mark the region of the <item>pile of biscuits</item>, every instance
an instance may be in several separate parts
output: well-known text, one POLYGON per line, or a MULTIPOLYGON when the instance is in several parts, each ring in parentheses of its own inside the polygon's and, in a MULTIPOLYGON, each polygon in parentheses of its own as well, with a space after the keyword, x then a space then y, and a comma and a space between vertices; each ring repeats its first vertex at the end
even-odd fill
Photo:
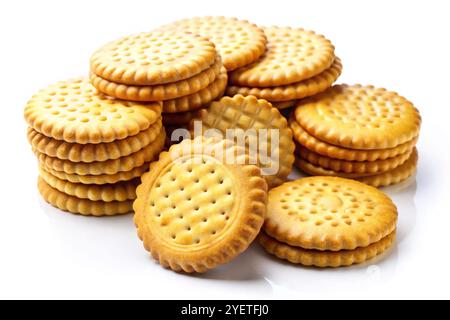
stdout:
POLYGON ((102 47, 93 54, 90 62, 91 72, 90 78, 92 83, 100 92, 119 99, 144 102, 153 101, 161 101, 163 106, 163 122, 170 134, 174 128, 184 127, 194 115, 196 110, 205 106, 211 101, 221 97, 225 90, 228 78, 226 70, 223 66, 221 57, 212 42, 206 38, 195 34, 180 31, 160 30, 121 38, 102 47))
POLYGON ((160 103, 140 104, 112 99, 97 92, 87 78, 79 78, 54 84, 40 91, 28 102, 24 113, 28 126, 28 139, 39 161, 40 176, 38 182, 39 190, 45 200, 60 209, 84 215, 114 215, 132 212, 132 204, 136 196, 135 190, 140 181, 140 176, 148 169, 149 163, 157 158, 164 146, 165 134, 162 124, 160 103))
POLYGON ((246 21, 223 17, 203 17, 178 21, 149 32, 125 37, 103 46, 91 56, 89 77, 60 82, 38 92, 28 103, 25 109, 29 141, 39 160, 39 190, 45 200, 60 209, 84 215, 115 215, 134 211, 136 228, 144 246, 161 265, 176 271, 204 272, 236 258, 259 236, 260 243, 271 254, 294 263, 324 267, 344 266, 365 261, 388 249, 394 243, 398 210, 389 198, 373 186, 383 186, 404 180, 415 171, 417 159, 416 144, 421 123, 420 115, 410 102, 395 93, 369 86, 332 85, 341 74, 342 65, 330 40, 311 31, 277 27, 261 28, 246 21), (316 176, 286 182, 294 164, 307 173, 316 176), (181 128, 192 137, 177 143, 171 133, 181 128), (294 106, 288 120, 280 113, 294 106))
POLYGON ((392 245, 395 239, 397 220, 397 209, 389 197, 374 187, 352 180, 336 177, 309 177, 286 183, 269 191, 266 220, 259 241, 268 252, 282 259, 308 266, 329 267, 346 266, 368 260, 385 251, 392 245))
POLYGON ((326 91, 313 97, 300 101, 291 115, 290 120, 290 126, 297 144, 296 149, 296 165, 305 172, 311 175, 325 175, 343 177, 354 179, 376 187, 386 186, 404 181, 414 173, 416 169, 418 156, 415 146, 418 139, 421 121, 420 114, 413 104, 396 93, 370 86, 352 85, 336 85, 326 91))
POLYGON ((280 109, 292 107, 300 99, 320 93, 330 87, 340 75, 342 70, 342 64, 339 58, 335 56, 334 47, 330 41, 323 36, 307 30, 282 27, 268 27, 263 29, 267 37, 267 50, 258 61, 236 70, 230 73, 230 84, 227 89, 227 95, 241 94, 246 95, 251 95, 267 100, 280 109))

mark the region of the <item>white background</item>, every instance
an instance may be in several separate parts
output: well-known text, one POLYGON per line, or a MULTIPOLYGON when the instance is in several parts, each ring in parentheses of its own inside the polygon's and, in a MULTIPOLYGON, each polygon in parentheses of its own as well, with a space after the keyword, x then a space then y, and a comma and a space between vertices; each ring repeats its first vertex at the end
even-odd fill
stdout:
POLYGON ((0 286, 0 298, 331 298, 449 298, 450 228, 449 200, 450 196, 450 124, 450 25, 448 1, 232 1, 111 1, 0 1, 0 89, 1 96, 0 135, 1 139, 0 286), (145 31, 176 19, 198 15, 225 15, 248 19, 260 25, 287 25, 311 29, 324 34, 333 41, 344 64, 344 72, 339 82, 372 84, 398 91, 416 104, 424 119, 419 145, 420 165, 416 178, 387 191, 398 205, 400 215, 399 238, 396 247, 387 254, 365 265, 335 270, 318 270, 290 265, 269 257, 256 245, 230 264, 203 275, 181 275, 163 269, 149 257, 136 237, 131 215, 115 218, 86 218, 64 213, 49 206, 40 199, 36 188, 37 166, 26 140, 23 108, 28 98, 37 90, 56 81, 87 74, 89 58, 94 49, 106 42, 127 34, 145 31))

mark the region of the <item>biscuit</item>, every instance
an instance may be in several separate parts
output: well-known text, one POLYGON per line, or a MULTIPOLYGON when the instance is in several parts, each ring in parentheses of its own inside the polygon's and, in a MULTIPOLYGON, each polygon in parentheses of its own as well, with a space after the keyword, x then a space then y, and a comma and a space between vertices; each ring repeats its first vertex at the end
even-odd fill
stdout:
POLYGON ((363 174, 375 174, 391 170, 403 164, 409 159, 412 152, 412 149, 395 157, 383 160, 367 161, 350 161, 335 159, 319 155, 301 146, 297 145, 296 154, 300 157, 317 166, 339 172, 363 174))
POLYGON ((218 76, 222 67, 222 63, 220 57, 218 56, 214 64, 209 68, 189 78, 174 82, 156 85, 151 85, 141 86, 116 83, 103 78, 93 73, 90 74, 90 80, 94 87, 98 89, 101 92, 113 97, 126 100, 146 102, 147 101, 157 101, 174 99, 193 94, 209 86, 218 76))
POLYGON ((227 85, 227 75, 226 70, 222 68, 221 72, 215 80, 207 87, 193 94, 170 100, 163 101, 163 112, 167 114, 168 113, 176 113, 190 111, 200 108, 205 106, 212 101, 222 97, 224 93, 225 89, 227 85))
POLYGON ((102 185, 90 184, 92 185, 77 183, 72 183, 68 181, 60 179, 41 168, 40 171, 40 176, 48 185, 57 190, 68 195, 83 199, 88 199, 94 201, 105 201, 103 202, 119 201, 134 200, 136 197, 135 188, 140 184, 140 179, 136 178, 129 181, 112 184, 106 184, 102 185))
MULTIPOLYGON (((286 180, 291 171, 294 160, 294 151, 295 147, 292 137, 292 133, 288 126, 287 121, 268 101, 251 96, 237 95, 233 97, 224 97, 220 100, 211 103, 209 107, 200 111, 198 118, 192 120, 190 124, 190 130, 193 132, 195 121, 200 120, 203 128, 203 133, 209 129, 217 129, 226 136, 227 129, 241 129, 245 131, 250 129, 259 130, 263 129, 276 130, 279 136, 279 142, 278 146, 273 146, 270 139, 272 132, 267 132, 268 139, 262 138, 262 133, 259 139, 259 149, 255 148, 258 155, 258 163, 264 170, 270 168, 278 167, 277 172, 264 176, 270 188, 281 184, 286 180), (264 150, 265 155, 261 154, 259 150, 264 150)), ((256 131, 256 135, 260 135, 260 131, 256 131)))
POLYGON ((276 109, 282 110, 287 109, 292 107, 296 104, 297 100, 290 100, 288 101, 284 101, 278 102, 274 101, 270 101, 273 107, 278 108, 276 109))
POLYGON ((96 51, 90 59, 91 72, 108 81, 131 85, 154 85, 170 83, 190 78, 209 68, 214 62, 217 54, 214 44, 204 37, 184 32, 154 31, 125 37, 109 43, 96 51))
POLYGON ((171 147, 168 152, 161 153, 159 160, 151 164, 150 171, 142 176, 142 183, 137 189, 137 198, 134 203, 135 219, 139 237, 143 240, 144 246, 161 265, 176 271, 193 272, 203 272, 230 261, 246 249, 258 234, 264 220, 267 196, 267 184, 261 176, 261 170, 257 166, 246 164, 250 162, 244 150, 237 148, 232 142, 218 138, 208 138, 198 137, 194 140, 189 139, 171 147), (236 161, 223 161, 233 155, 236 161), (226 155, 222 159, 219 154, 226 155))
POLYGON ((318 267, 339 267, 362 263, 373 258, 389 249, 395 242, 396 233, 394 230, 393 232, 377 242, 373 243, 366 247, 360 247, 353 250, 328 251, 324 251, 305 249, 299 247, 295 247, 282 243, 262 232, 261 233, 258 238, 259 242, 267 252, 281 259, 286 260, 292 263, 318 267))
POLYGON ((47 167, 44 164, 40 163, 40 167, 54 176, 62 180, 65 180, 73 183, 92 184, 102 185, 107 184, 112 184, 117 183, 123 181, 128 181, 139 177, 149 169, 149 162, 144 163, 144 164, 129 171, 124 171, 109 175, 110 174, 96 175, 85 175, 69 174, 62 171, 57 171, 47 167))
POLYGON ((364 150, 393 148, 409 141, 418 136, 421 120, 418 110, 407 100, 396 93, 370 86, 352 85, 335 85, 326 91, 315 96, 300 101, 295 111, 296 120, 304 130, 321 141, 347 148, 364 150))
POLYGON ((216 46, 217 50, 222 57, 224 65, 228 72, 244 66, 257 60, 266 51, 266 37, 263 30, 250 22, 233 18, 219 16, 209 17, 197 17, 174 22, 161 28, 163 30, 183 30, 208 37, 216 46))
POLYGON ((145 104, 122 101, 109 98, 101 94, 84 77, 72 80, 61 81, 42 90, 35 94, 27 104, 24 111, 24 115, 28 125, 37 131, 49 137, 71 143, 85 144, 90 143, 105 143, 135 135, 142 131, 147 129, 161 117, 161 103, 149 103, 145 104))
POLYGON ((385 172, 376 175, 358 178, 358 180, 369 185, 376 187, 383 187, 399 183, 406 180, 410 177, 415 173, 417 169, 418 155, 417 149, 414 149, 412 154, 410 158, 402 165, 392 170, 385 172))
POLYGON ((124 214, 132 212, 132 207, 133 201, 129 200, 125 201, 114 201, 110 202, 98 201, 94 201, 86 199, 80 199, 76 197, 65 194, 53 188, 49 185, 40 177, 38 179, 38 189, 44 200, 53 206, 65 211, 88 216, 108 216, 124 214))
POLYGON ((116 159, 113 159, 105 161, 97 161, 88 163, 80 162, 72 162, 68 160, 62 160, 54 157, 50 157, 42 153, 35 151, 39 161, 44 164, 44 166, 57 171, 62 171, 69 174, 86 175, 102 175, 107 174, 109 175, 124 171, 129 171, 144 164, 146 162, 153 160, 160 152, 164 146, 165 138, 165 131, 163 130, 161 134, 151 143, 147 146, 140 150, 127 156, 116 159))
POLYGON ((289 124, 294 136, 294 139, 301 145, 314 152, 330 158, 352 161, 368 161, 383 160, 394 157, 412 150, 417 143, 418 137, 416 137, 411 140, 392 148, 384 149, 361 150, 345 148, 329 144, 318 139, 306 132, 298 123, 292 114, 289 119, 289 124))
POLYGON ((267 50, 259 60, 242 68, 233 71, 230 75, 230 80, 232 84, 240 86, 257 87, 270 87, 286 85, 305 80, 314 77, 329 68, 335 59, 334 51, 334 47, 328 39, 311 31, 307 31, 303 29, 295 29, 283 27, 269 27, 264 29, 268 41, 267 50))
POLYGON ((374 187, 384 187, 402 182, 409 178, 416 172, 417 168, 418 156, 417 149, 414 149, 409 159, 403 164, 394 169, 374 175, 370 174, 363 174, 338 172, 320 167, 321 166, 316 166, 302 159, 295 159, 295 166, 307 174, 314 176, 331 176, 354 179, 374 187))
POLYGON ((260 88, 256 87, 249 87, 235 86, 231 85, 227 87, 227 95, 241 94, 245 96, 249 95, 253 95, 257 97, 271 101, 281 102, 304 98, 322 92, 331 86, 335 82, 342 72, 342 64, 340 59, 337 56, 330 68, 311 78, 298 82, 287 85, 281 86, 260 88))
POLYGON ((316 176, 304 178, 288 182, 269 191, 266 219, 263 230, 270 236, 281 242, 297 247, 308 249, 336 251, 343 250, 351 250, 361 247, 366 247, 384 238, 396 229, 397 219, 397 208, 389 197, 374 187, 352 180, 335 177, 316 176))
POLYGON ((73 162, 85 162, 104 161, 127 156, 142 149, 156 139, 157 135, 161 134, 162 120, 158 120, 147 129, 139 132, 137 135, 131 136, 124 139, 114 141, 109 143, 87 144, 68 143, 62 140, 57 140, 44 135, 31 128, 28 128, 28 139, 33 148, 39 152, 47 155, 51 157, 56 157, 63 160, 69 160, 73 162))

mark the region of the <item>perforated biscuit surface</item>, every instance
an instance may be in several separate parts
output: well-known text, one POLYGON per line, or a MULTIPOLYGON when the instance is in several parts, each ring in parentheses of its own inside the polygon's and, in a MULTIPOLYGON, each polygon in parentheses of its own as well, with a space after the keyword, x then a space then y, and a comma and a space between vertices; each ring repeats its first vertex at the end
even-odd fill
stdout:
POLYGON ((397 211, 395 206, 389 198, 379 190, 356 181, 333 177, 310 177, 288 182, 270 191, 269 195, 267 216, 264 228, 269 235, 282 242, 307 249, 328 250, 352 250, 358 247, 364 247, 380 240, 392 232, 395 228, 397 220, 397 211))
POLYGON ((238 150, 230 141, 199 137, 194 140, 185 140, 162 153, 159 160, 151 164, 150 171, 142 177, 142 183, 137 190, 137 198, 134 204, 136 224, 138 228, 138 234, 143 241, 146 249, 164 266, 177 271, 202 272, 229 261, 245 250, 258 233, 264 219, 267 184, 260 175, 260 169, 253 165, 248 165, 247 157, 242 151, 238 157, 244 162, 232 163, 224 162, 224 158, 217 158, 217 153, 211 153, 207 150, 221 150, 230 156, 238 150))
MULTIPOLYGON (((279 170, 265 176, 270 188, 278 185, 285 181, 291 171, 294 158, 294 150, 295 146, 292 139, 292 133, 288 126, 285 118, 281 115, 277 109, 272 107, 268 101, 249 96, 237 95, 233 97, 225 97, 218 101, 214 101, 208 108, 199 111, 199 116, 191 121, 190 126, 192 130, 196 121, 200 121, 203 128, 203 133, 207 135, 207 130, 212 129, 219 129, 225 136, 231 132, 226 130, 240 129, 244 130, 253 130, 257 137, 258 147, 252 150, 250 145, 248 150, 256 153, 260 166, 267 169, 273 168, 279 170), (276 140, 272 141, 272 137, 279 138, 276 140), (263 136, 267 131, 267 139, 263 136)), ((234 131, 235 135, 239 135, 238 131, 234 131)), ((251 131, 249 131, 247 136, 251 136, 251 131)))
POLYGON ((248 64, 258 59, 265 51, 266 38, 262 29, 258 28, 257 26, 246 21, 225 17, 217 16, 215 17, 199 17, 177 21, 161 28, 164 29, 176 29, 183 30, 208 37, 216 46, 223 59, 224 66, 230 71, 248 64))
POLYGON ((393 148, 414 138, 418 135, 421 119, 417 109, 407 100, 396 93, 371 86, 351 85, 336 85, 324 92, 300 103, 295 112, 295 117, 297 121, 306 131, 320 140, 333 144, 349 148, 362 149, 370 149, 393 148))
POLYGON ((90 143, 110 142, 117 139, 123 139, 148 128, 161 116, 161 103, 142 104, 113 99, 100 94, 84 77, 72 80, 59 82, 40 91, 32 97, 25 108, 24 115, 30 127, 43 134, 58 140, 64 140, 70 143, 74 142, 83 144, 90 143))
POLYGON ((304 80, 319 74, 330 67, 334 59, 334 48, 330 41, 323 36, 303 29, 296 29, 280 27, 269 27, 263 29, 268 39, 267 50, 263 56, 256 62, 242 68, 236 70, 229 76, 232 83, 240 86, 261 87, 267 87, 285 85, 304 80))
POLYGON ((155 188, 151 190, 149 198, 151 207, 149 214, 153 215, 158 227, 155 231, 166 241, 185 246, 193 246, 211 243, 216 238, 220 237, 228 226, 230 217, 234 216, 233 212, 238 204, 236 200, 236 182, 233 176, 216 159, 204 156, 192 157, 188 157, 179 159, 172 163, 155 181, 155 188))
POLYGON ((114 82, 132 85, 152 85, 173 82, 188 78, 208 68, 215 60, 216 52, 214 44, 204 37, 184 32, 157 31, 123 37, 106 45, 93 54, 91 58, 91 71, 101 77, 114 82))

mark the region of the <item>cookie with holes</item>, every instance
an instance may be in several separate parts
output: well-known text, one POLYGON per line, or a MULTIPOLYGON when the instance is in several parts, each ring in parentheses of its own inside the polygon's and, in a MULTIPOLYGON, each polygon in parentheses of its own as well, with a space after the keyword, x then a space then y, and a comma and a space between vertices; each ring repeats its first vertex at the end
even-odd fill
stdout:
POLYGON ((335 60, 334 47, 330 41, 323 36, 303 29, 296 29, 285 27, 268 27, 263 29, 268 39, 267 50, 259 60, 242 68, 233 71, 230 75, 230 80, 231 84, 242 87, 273 87, 287 85, 309 79, 329 69, 335 60))
POLYGON ((133 85, 114 82, 103 78, 91 72, 90 77, 91 83, 101 92, 110 96, 121 99, 135 101, 153 101, 172 100, 187 96, 193 95, 204 89, 207 91, 217 87, 224 82, 223 75, 219 80, 218 78, 221 73, 222 63, 220 56, 216 56, 216 59, 212 66, 189 78, 180 80, 174 82, 154 85, 133 85), (219 81, 215 82, 216 78, 219 81))
POLYGON ((224 97, 217 101, 212 102, 209 107, 199 111, 198 117, 191 120, 189 128, 193 134, 196 134, 196 123, 201 124, 202 134, 207 135, 212 132, 219 133, 228 138, 242 140, 244 145, 250 153, 258 159, 258 163, 264 171, 266 179, 270 189, 284 182, 291 171, 294 160, 294 152, 295 146, 292 137, 292 133, 285 118, 268 101, 251 96, 237 95, 233 97, 224 97))
POLYGON ((335 177, 308 177, 285 183, 269 191, 266 221, 263 228, 267 235, 281 242, 293 247, 299 247, 305 250, 331 251, 352 250, 363 247, 367 247, 383 239, 396 230, 397 220, 397 210, 395 205, 389 197, 377 189, 357 181, 335 177))
POLYGON ((372 86, 352 85, 343 84, 334 86, 322 93, 310 98, 305 99, 299 102, 295 110, 295 119, 302 128, 310 135, 329 144, 351 149, 366 150, 394 148, 410 141, 418 136, 422 119, 418 111, 410 101, 394 92, 372 86))
POLYGON ((160 103, 136 103, 113 99, 103 95, 96 90, 85 77, 59 82, 40 91, 29 100, 24 111, 24 116, 29 126, 36 131, 48 137, 70 143, 87 144, 107 143, 135 135, 147 129, 161 117, 162 108, 160 103))
POLYGON ((248 95, 253 95, 259 98, 266 99, 272 102, 279 102, 282 107, 284 102, 287 102, 300 99, 311 96, 324 91, 334 83, 340 75, 342 71, 342 64, 340 59, 336 57, 330 68, 311 78, 298 82, 286 85, 271 87, 251 87, 231 85, 227 87, 227 95, 233 95, 237 94, 248 95))
POLYGON ((124 37, 106 44, 95 52, 90 59, 91 72, 101 78, 114 83, 141 86, 150 86, 171 83, 190 78, 210 68, 217 59, 217 53, 214 44, 205 37, 185 32, 161 31, 154 31, 124 37))
POLYGON ((215 138, 198 137, 193 140, 188 139, 171 147, 168 152, 161 153, 159 160, 151 164, 150 171, 142 176, 142 183, 137 189, 137 198, 134 203, 135 219, 139 237, 143 240, 144 246, 161 265, 175 271, 194 272, 204 272, 230 261, 243 252, 256 237, 263 223, 266 210, 267 185, 261 174, 260 168, 254 165, 243 149, 239 148, 231 141, 215 138))
POLYGON ((198 17, 176 21, 160 28, 160 30, 181 30, 190 32, 208 37, 216 46, 217 50, 223 59, 223 63, 228 72, 249 64, 257 60, 266 51, 266 37, 263 30, 255 25, 247 21, 234 18, 219 16, 208 16, 206 17, 198 17))

